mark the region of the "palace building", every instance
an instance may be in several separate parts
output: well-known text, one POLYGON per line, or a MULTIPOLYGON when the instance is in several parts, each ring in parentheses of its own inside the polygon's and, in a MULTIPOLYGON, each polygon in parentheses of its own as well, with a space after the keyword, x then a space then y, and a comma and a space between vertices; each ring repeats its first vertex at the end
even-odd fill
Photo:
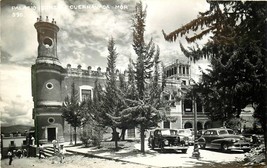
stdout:
MULTIPOLYGON (((73 68, 69 63, 66 67, 62 67, 57 52, 57 34, 60 29, 56 24, 55 19, 49 22, 48 18, 43 19, 40 17, 34 25, 37 31, 38 53, 35 64, 31 66, 32 90, 34 105, 32 116, 34 120, 35 128, 35 139, 42 143, 48 143, 55 139, 62 141, 66 141, 68 138, 70 133, 65 132, 69 127, 62 117, 61 108, 66 97, 71 95, 72 84, 74 84, 79 93, 79 97, 81 101, 89 97, 93 97, 93 89, 96 78, 104 87, 106 79, 106 74, 99 68, 94 72, 90 66, 83 70, 80 64, 77 68, 73 68)), ((177 61, 176 62, 166 67, 164 72, 167 76, 166 90, 164 92, 164 98, 174 101, 171 105, 171 110, 168 115, 168 120, 159 123, 159 127, 166 128, 193 128, 193 119, 192 100, 183 100, 177 99, 190 85, 190 64, 177 61)), ((209 121, 201 104, 197 102, 198 129, 210 128, 213 124, 209 121)), ((136 138, 139 136, 137 128, 126 131, 126 137, 132 138, 136 138)))

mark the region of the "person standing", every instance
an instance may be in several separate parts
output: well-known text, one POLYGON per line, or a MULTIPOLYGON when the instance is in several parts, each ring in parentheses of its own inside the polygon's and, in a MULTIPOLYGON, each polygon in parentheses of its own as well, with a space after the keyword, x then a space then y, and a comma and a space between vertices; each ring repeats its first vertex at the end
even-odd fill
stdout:
POLYGON ((17 155, 19 159, 22 157, 22 150, 20 149, 17 150, 17 155))
POLYGON ((65 150, 64 145, 60 145, 59 151, 60 163, 62 163, 64 158, 65 150))
POLYGON ((42 144, 40 144, 39 149, 39 159, 41 159, 41 155, 44 155, 42 156, 46 157, 44 151, 44 146, 43 148, 42 144))
POLYGON ((22 156, 23 154, 23 157, 27 157, 28 153, 27 155, 27 149, 23 149, 22 154, 23 152, 22 156))
POLYGON ((11 165, 13 160, 13 154, 10 149, 7 154, 9 158, 9 165, 11 165))
POLYGON ((26 129, 25 131, 26 140, 27 152, 27 157, 30 157, 30 136, 28 131, 26 129))
POLYGON ((57 140, 53 140, 52 142, 54 151, 54 155, 56 153, 57 149, 57 142, 58 144, 57 140))

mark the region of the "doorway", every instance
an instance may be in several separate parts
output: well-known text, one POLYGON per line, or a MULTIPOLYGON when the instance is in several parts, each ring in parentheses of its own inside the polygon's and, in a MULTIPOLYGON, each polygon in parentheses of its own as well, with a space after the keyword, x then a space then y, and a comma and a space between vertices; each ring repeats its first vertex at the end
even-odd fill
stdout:
POLYGON ((56 139, 56 128, 47 128, 47 134, 48 136, 47 137, 49 142, 50 142, 56 139))

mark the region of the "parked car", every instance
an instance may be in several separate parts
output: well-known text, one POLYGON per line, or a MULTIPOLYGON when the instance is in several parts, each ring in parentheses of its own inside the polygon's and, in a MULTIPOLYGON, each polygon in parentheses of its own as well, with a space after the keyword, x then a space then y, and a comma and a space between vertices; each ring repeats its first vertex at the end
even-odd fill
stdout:
POLYGON ((173 129, 159 129, 161 128, 150 131, 150 132, 148 140, 148 145, 151 149, 158 148, 162 150, 167 149, 181 150, 183 152, 181 153, 186 153, 188 148, 187 142, 185 141, 183 136, 179 136, 177 133, 177 130, 173 129))
POLYGON ((194 133, 191 128, 187 128, 189 129, 178 129, 178 135, 183 136, 188 138, 188 141, 189 145, 193 145, 194 143, 194 133))
POLYGON ((245 139, 242 135, 236 135, 233 130, 225 128, 214 128, 212 129, 207 129, 204 133, 198 140, 198 142, 200 146, 200 148, 210 148, 219 149, 223 151, 223 152, 227 151, 236 150, 244 150, 242 151, 247 152, 251 149, 250 142, 245 139))
POLYGON ((202 129, 200 130, 198 130, 197 133, 197 138, 200 138, 206 130, 202 129))

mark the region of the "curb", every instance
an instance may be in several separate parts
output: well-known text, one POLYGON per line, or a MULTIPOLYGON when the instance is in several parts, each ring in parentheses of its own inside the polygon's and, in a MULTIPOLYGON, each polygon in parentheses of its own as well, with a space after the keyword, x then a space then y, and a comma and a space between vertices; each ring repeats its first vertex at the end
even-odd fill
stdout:
POLYGON ((152 167, 156 168, 158 166, 144 164, 131 161, 121 160, 123 159, 112 158, 104 156, 101 156, 90 153, 86 153, 80 152, 73 150, 66 149, 67 152, 70 152, 75 154, 84 155, 86 157, 91 157, 96 158, 109 160, 117 162, 121 162, 134 164, 141 165, 145 166, 152 167))

